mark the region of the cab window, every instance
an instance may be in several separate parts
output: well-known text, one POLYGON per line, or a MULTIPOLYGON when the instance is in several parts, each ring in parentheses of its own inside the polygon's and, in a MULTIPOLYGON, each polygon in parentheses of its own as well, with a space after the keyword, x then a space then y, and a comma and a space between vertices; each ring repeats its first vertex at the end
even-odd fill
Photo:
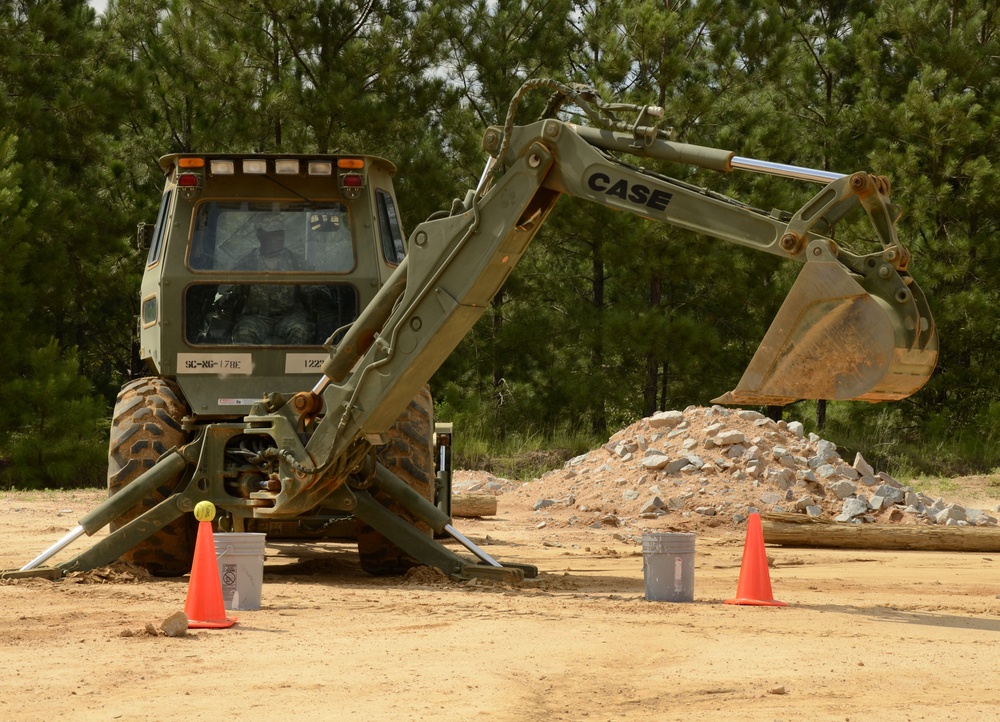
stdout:
POLYGON ((151 266, 158 261, 162 247, 162 242, 165 231, 165 222, 169 209, 172 193, 168 191, 163 196, 154 229, 147 257, 147 266, 151 266))
POLYGON ((353 269, 355 261, 347 206, 341 203, 285 203, 234 201, 208 201, 199 205, 196 212, 188 262, 193 271, 300 272, 342 273, 353 269))
POLYGON ((193 345, 234 346, 318 346, 324 344, 333 333, 354 321, 358 313, 358 298, 356 289, 351 284, 235 283, 230 284, 196 283, 185 290, 185 332, 188 343, 193 345))
POLYGON ((377 210, 383 255, 387 262, 394 265, 400 263, 405 255, 405 247, 403 242, 402 231, 391 195, 384 190, 376 190, 376 197, 377 210))

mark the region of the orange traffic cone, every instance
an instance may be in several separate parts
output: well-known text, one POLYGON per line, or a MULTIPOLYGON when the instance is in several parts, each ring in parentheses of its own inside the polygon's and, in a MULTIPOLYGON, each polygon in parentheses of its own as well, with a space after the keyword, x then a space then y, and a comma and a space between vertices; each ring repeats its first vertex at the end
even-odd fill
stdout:
POLYGON ((773 599, 760 517, 758 513, 753 513, 749 517, 745 544, 737 592, 735 599, 725 600, 726 604, 766 606, 788 606, 784 603, 773 599))
MULTIPOLYGON (((232 626, 238 619, 226 617, 220 576, 216 559, 211 519, 215 513, 213 505, 210 514, 206 520, 202 509, 196 508, 196 516, 200 519, 185 607, 189 628, 226 628, 232 626)), ((200 502, 198 507, 208 502, 200 502)))

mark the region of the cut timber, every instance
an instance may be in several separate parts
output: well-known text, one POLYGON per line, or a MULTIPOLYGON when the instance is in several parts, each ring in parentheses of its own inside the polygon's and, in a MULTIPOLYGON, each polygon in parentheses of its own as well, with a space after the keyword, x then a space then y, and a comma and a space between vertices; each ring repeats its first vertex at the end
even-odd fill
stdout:
POLYGON ((764 541, 769 544, 804 547, 887 550, 953 551, 972 552, 1000 552, 1000 527, 968 527, 891 524, 849 524, 811 518, 804 515, 783 513, 762 515, 764 541))
POLYGON ((497 499, 495 495, 484 493, 464 493, 451 496, 451 512, 453 517, 471 517, 494 516, 497 512, 497 499))

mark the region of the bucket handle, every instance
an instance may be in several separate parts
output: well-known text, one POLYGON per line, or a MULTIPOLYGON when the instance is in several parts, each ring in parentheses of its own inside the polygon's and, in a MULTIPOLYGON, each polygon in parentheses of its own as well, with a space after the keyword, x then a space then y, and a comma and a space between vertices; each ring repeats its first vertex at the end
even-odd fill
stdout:
POLYGON ((217 560, 220 559, 226 554, 233 551, 233 546, 229 545, 219 554, 217 556, 217 560))

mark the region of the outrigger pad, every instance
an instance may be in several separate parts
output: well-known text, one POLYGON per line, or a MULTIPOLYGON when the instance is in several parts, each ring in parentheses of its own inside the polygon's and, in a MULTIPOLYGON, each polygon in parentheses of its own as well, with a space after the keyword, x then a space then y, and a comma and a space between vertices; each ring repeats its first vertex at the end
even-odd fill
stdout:
MULTIPOLYGON (((838 263, 812 261, 804 266, 737 387, 714 401, 721 404, 740 405, 785 405, 801 399, 886 401, 905 398, 921 388, 931 375, 937 361, 937 339, 928 319, 921 319, 916 301, 894 306, 870 294, 838 263)), ((919 292, 912 283, 911 291, 919 292)))
POLYGON ((57 567, 37 567, 29 570, 0 570, 0 579, 42 578, 55 581, 61 579, 64 574, 63 570, 57 567))
POLYGON ((508 562, 499 567, 480 563, 464 565, 458 574, 450 576, 453 580, 460 581, 464 579, 477 578, 508 583, 518 583, 526 579, 537 579, 539 575, 538 569, 535 565, 517 564, 508 562))

